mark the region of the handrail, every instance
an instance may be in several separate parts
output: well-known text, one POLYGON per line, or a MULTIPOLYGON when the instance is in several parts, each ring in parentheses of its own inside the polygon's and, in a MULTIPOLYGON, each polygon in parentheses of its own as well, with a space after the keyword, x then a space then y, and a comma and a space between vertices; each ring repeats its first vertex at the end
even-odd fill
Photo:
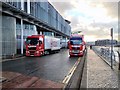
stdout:
MULTIPOLYGON (((114 60, 114 63, 113 64, 117 63, 116 59, 117 55, 115 53, 113 49, 112 52, 110 52, 112 51, 108 48, 98 48, 94 46, 91 48, 98 54, 103 57, 110 66, 112 65, 110 65, 111 61, 111 53, 112 53, 112 60, 114 60)), ((119 66, 118 70, 120 70, 120 52, 117 51, 118 55, 119 66)))

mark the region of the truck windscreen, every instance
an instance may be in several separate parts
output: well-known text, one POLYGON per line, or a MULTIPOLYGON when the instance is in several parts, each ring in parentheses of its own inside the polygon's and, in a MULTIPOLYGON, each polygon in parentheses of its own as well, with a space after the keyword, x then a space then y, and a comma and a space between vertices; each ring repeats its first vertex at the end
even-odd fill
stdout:
POLYGON ((27 44, 33 45, 37 45, 38 43, 38 38, 27 38, 26 43, 27 44))
POLYGON ((73 45, 78 45, 82 44, 82 38, 70 38, 70 44, 73 45))

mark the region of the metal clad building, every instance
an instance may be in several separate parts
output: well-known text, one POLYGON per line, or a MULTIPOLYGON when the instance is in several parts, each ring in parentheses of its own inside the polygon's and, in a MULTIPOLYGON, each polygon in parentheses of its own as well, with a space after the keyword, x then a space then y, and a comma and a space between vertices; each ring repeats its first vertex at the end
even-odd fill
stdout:
MULTIPOLYGON (((2 57, 2 13, 0 11, 0 61, 2 57)), ((0 3, 0 5, 1 5, 1 4, 0 3)), ((1 8, 0 7, 0 9, 1 9, 1 8)))
POLYGON ((117 44, 117 40, 113 40, 113 43, 110 39, 106 39, 104 40, 99 40, 95 41, 95 45, 98 46, 107 46, 111 45, 111 42, 114 46, 115 45, 117 44))
POLYGON ((2 35, 1 35, 3 39, 0 40, 1 43, 2 41, 2 55, 10 55, 17 54, 17 50, 20 49, 21 54, 23 54, 23 49, 25 48, 24 46, 24 42, 26 38, 28 35, 37 34, 42 34, 49 35, 53 36, 56 35, 60 36, 64 38, 68 38, 70 36, 71 32, 71 28, 69 24, 65 20, 51 4, 46 0, 42 1, 43 2, 38 2, 35 0, 6 0, 6 2, 4 1, 0 1, 0 4, 2 4, 0 7, 0 12, 2 12, 2 14, 0 18, 2 21, 1 29, 2 31, 2 35))
POLYGON ((2 54, 3 56, 7 56, 13 54, 17 53, 16 52, 16 19, 13 17, 7 16, 3 15, 5 16, 2 16, 2 54))

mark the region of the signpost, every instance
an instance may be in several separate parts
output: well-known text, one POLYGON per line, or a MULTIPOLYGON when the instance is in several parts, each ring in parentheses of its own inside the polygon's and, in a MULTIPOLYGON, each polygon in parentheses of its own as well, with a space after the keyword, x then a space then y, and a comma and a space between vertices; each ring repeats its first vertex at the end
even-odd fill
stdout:
POLYGON ((113 28, 111 28, 111 69, 113 69, 113 62, 112 58, 113 52, 113 28))

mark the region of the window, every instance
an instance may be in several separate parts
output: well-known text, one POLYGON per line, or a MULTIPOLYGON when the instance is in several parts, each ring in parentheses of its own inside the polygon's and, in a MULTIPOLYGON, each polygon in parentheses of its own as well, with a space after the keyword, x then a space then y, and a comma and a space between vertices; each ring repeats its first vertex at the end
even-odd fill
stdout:
POLYGON ((77 37, 79 38, 76 37, 75 38, 71 38, 70 40, 70 44, 73 45, 78 45, 82 44, 82 38, 77 37))
POLYGON ((38 43, 38 38, 27 38, 26 44, 37 45, 38 43))

